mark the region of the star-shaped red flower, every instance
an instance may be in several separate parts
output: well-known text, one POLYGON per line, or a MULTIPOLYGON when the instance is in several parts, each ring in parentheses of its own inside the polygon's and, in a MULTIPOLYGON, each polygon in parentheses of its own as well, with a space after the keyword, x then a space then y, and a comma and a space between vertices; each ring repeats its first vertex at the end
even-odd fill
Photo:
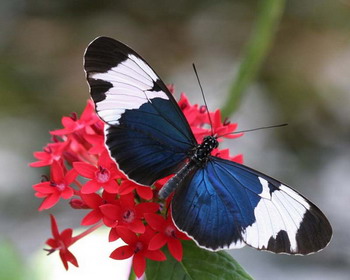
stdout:
POLYGON ((102 193, 102 197, 98 194, 94 193, 88 194, 81 194, 81 197, 83 201, 92 211, 91 211, 82 219, 81 224, 85 226, 90 225, 92 225, 98 222, 105 217, 101 211, 100 206, 107 204, 111 204, 116 203, 116 194, 112 194, 105 191, 102 193))
POLYGON ((165 220, 162 216, 151 213, 145 213, 145 218, 147 222, 152 228, 158 232, 152 238, 149 243, 149 250, 155 250, 159 249, 167 244, 169 251, 177 261, 182 261, 183 251, 182 245, 180 239, 187 240, 189 239, 186 234, 179 231, 174 225, 170 214, 165 220))
POLYGON ((149 242, 155 233, 150 227, 146 227, 145 231, 142 235, 137 235, 128 229, 121 227, 119 231, 120 236, 127 245, 120 247, 116 249, 111 253, 110 258, 120 260, 129 258, 133 256, 133 261, 132 263, 134 271, 137 277, 141 277, 145 271, 146 267, 146 258, 157 261, 163 261, 167 259, 165 255, 160 249, 154 250, 149 250, 149 242))
POLYGON ((154 213, 159 210, 159 204, 152 202, 147 202, 136 204, 134 199, 134 195, 132 193, 120 197, 116 204, 106 204, 99 207, 104 216, 104 221, 107 226, 111 227, 110 238, 110 242, 119 238, 118 227, 125 227, 132 231, 136 233, 143 233, 145 230, 145 226, 143 222, 144 214, 147 213, 154 213))
POLYGON ((36 191, 35 196, 41 198, 45 198, 39 208, 40 211, 46 209, 48 209, 52 207, 58 202, 60 198, 67 199, 71 198, 74 194, 74 190, 69 186, 73 182, 77 175, 77 172, 73 169, 65 173, 63 167, 58 161, 54 161, 51 166, 50 181, 39 183, 33 186, 33 189, 36 191))
POLYGON ((95 112, 94 107, 92 100, 88 100, 87 106, 85 108, 79 119, 75 113, 68 117, 63 117, 62 120, 62 125, 65 127, 62 129, 56 130, 49 132, 53 135, 64 135, 68 134, 84 129, 89 134, 94 133, 92 129, 89 126, 94 123, 98 121, 100 121, 95 112))
POLYGON ((40 151, 34 152, 34 157, 39 160, 38 161, 28 164, 32 167, 41 167, 51 165, 54 161, 58 161, 62 159, 62 155, 65 149, 67 148, 68 142, 56 142, 54 143, 50 143, 45 146, 43 150, 44 151, 40 151))
POLYGON ((69 228, 59 233, 57 223, 55 217, 52 215, 50 215, 51 219, 51 229, 53 237, 54 238, 47 239, 46 244, 52 248, 50 249, 46 249, 49 253, 47 254, 51 254, 57 250, 59 250, 59 254, 63 264, 66 270, 68 270, 68 262, 69 262, 75 266, 78 267, 78 263, 76 258, 75 257, 68 249, 75 241, 73 237, 72 236, 72 229, 69 228))
POLYGON ((74 169, 82 176, 91 179, 91 180, 86 183, 82 186, 81 192, 85 194, 93 193, 97 191, 102 187, 103 188, 110 193, 118 193, 119 184, 116 181, 120 173, 117 168, 115 163, 111 160, 107 151, 104 151, 100 156, 97 165, 97 167, 88 163, 84 162, 74 162, 73 165, 74 169))

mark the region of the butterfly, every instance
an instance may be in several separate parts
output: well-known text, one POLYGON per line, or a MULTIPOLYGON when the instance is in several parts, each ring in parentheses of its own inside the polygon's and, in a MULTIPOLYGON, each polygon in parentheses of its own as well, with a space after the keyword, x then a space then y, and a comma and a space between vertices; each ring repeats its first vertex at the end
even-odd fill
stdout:
POLYGON ((329 243, 332 235, 332 228, 324 214, 310 201, 293 189, 277 180, 249 167, 211 155, 212 150, 218 146, 217 135, 208 135, 202 142, 198 144, 185 117, 174 98, 164 83, 143 58, 125 44, 108 37, 98 37, 88 45, 84 57, 84 67, 91 94, 98 115, 105 123, 105 143, 112 157, 116 162, 120 170, 131 180, 141 185, 150 186, 156 181, 170 175, 175 174, 164 186, 159 193, 160 198, 166 198, 169 194, 175 192, 170 205, 174 224, 194 240, 200 247, 214 251, 225 249, 238 248, 248 245, 257 249, 278 253, 297 254, 304 255, 319 251, 329 243))

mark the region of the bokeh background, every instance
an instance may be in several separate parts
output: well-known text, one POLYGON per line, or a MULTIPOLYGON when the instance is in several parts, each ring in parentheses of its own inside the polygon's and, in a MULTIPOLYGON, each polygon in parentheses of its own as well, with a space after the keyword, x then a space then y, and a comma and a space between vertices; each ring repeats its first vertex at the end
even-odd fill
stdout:
MULTIPOLYGON (((32 152, 40 149, 51 139, 47 131, 59 128, 61 116, 82 111, 89 95, 82 68, 82 57, 87 44, 97 36, 106 35, 127 43, 145 57, 166 83, 174 83, 177 96, 184 91, 193 103, 203 103, 191 64, 195 61, 211 110, 223 107, 257 17, 259 1, 248 0, 192 1, 101 1, 0 0, 0 7, 0 250, 0 255, 14 254, 13 263, 18 271, 30 267, 31 273, 26 273, 23 279, 34 279, 36 267, 33 263, 34 256, 44 254, 41 250, 50 234, 48 212, 37 212, 40 201, 34 197, 32 187, 47 170, 29 168, 28 163, 33 161, 32 152)), ((286 1, 285 10, 268 54, 254 81, 245 92, 237 111, 230 117, 231 121, 239 123, 239 129, 245 129, 286 122, 290 125, 283 128, 246 133, 243 137, 225 142, 234 154, 243 153, 246 164, 278 178, 299 190, 317 204, 329 218, 334 230, 332 243, 320 253, 304 257, 275 255, 246 248, 230 252, 255 279, 350 279, 350 188, 349 184, 350 156, 350 0, 294 0, 286 1)), ((51 210, 57 215, 61 228, 77 225, 84 213, 70 210, 67 203, 63 202, 51 210)), ((96 242, 87 246, 100 247, 96 242)))

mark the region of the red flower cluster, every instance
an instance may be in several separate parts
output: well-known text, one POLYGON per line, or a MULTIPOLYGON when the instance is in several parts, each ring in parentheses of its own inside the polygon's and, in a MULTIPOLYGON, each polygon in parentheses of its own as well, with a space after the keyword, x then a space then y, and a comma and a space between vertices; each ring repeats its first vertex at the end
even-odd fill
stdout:
MULTIPOLYGON (((161 206, 165 203, 159 200, 157 194, 169 177, 160 180, 150 187, 141 186, 127 179, 110 157, 104 145, 103 123, 96 115, 92 101, 88 101, 87 106, 79 119, 76 114, 62 118, 63 129, 51 131, 53 142, 48 144, 42 151, 33 153, 38 161, 31 163, 32 167, 50 166, 50 178, 43 176, 42 182, 33 186, 36 197, 44 198, 38 210, 49 209, 58 203, 60 199, 66 200, 70 199, 69 203, 72 209, 79 209, 87 212, 80 223, 84 226, 92 226, 81 234, 74 237, 71 227, 59 233, 55 217, 51 216, 52 237, 45 243, 52 248, 46 250, 50 253, 58 250, 65 268, 68 269, 68 262, 78 267, 78 262, 74 256, 68 249, 72 244, 101 226, 110 228, 109 241, 114 241, 120 238, 127 244, 115 249, 109 256, 114 259, 124 259, 133 257, 133 266, 135 273, 139 278, 144 272, 146 267, 146 258, 158 261, 167 259, 161 249, 166 244, 172 256, 180 262, 183 255, 181 240, 189 238, 176 228, 166 207, 161 206)), ((215 134, 231 138, 240 136, 242 134, 230 134, 236 129, 237 124, 222 123, 220 111, 210 112, 210 117, 213 123, 211 128, 206 108, 190 104, 186 96, 182 93, 179 105, 188 120, 198 142, 202 142, 203 136, 210 135, 212 130, 215 134)), ((230 157, 228 150, 221 150, 215 149, 214 154, 227 159, 242 162, 242 155, 230 157)))

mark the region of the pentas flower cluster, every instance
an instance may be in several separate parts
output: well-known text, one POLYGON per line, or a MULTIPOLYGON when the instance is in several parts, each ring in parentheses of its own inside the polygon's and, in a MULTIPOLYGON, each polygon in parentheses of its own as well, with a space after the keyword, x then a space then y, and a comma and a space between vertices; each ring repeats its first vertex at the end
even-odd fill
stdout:
MULTIPOLYGON (((61 200, 69 200, 69 206, 73 209, 80 210, 83 214, 81 225, 88 228, 82 233, 73 237, 73 230, 69 228, 59 232, 55 217, 51 215, 52 237, 45 242, 50 248, 46 249, 50 254, 57 250, 65 267, 68 271, 68 263, 78 267, 78 261, 68 249, 71 245, 96 229, 103 226, 109 228, 109 242, 120 239, 124 241, 125 245, 117 248, 109 255, 113 259, 119 260, 133 257, 132 265, 136 276, 141 277, 146 268, 146 258, 157 261, 163 261, 167 259, 161 249, 166 246, 173 257, 178 261, 182 261, 183 253, 181 240, 189 239, 186 235, 178 230, 172 221, 171 214, 168 210, 171 198, 166 201, 161 201, 156 194, 171 176, 157 181, 153 186, 147 187, 139 185, 131 181, 118 169, 116 164, 110 157, 104 144, 103 123, 95 113, 93 101, 89 100, 79 119, 76 113, 62 119, 63 129, 51 131, 52 142, 46 145, 42 151, 33 153, 37 161, 29 165, 33 167, 50 166, 50 177, 42 176, 42 181, 34 186, 35 196, 42 199, 39 210, 46 210, 51 208, 61 200)), ((190 104, 186 96, 182 94, 178 104, 186 117, 199 144, 204 137, 212 133, 230 138, 237 137, 241 134, 230 134, 236 129, 237 125, 221 121, 221 111, 209 112, 212 123, 211 129, 208 114, 205 107, 190 104)), ((242 162, 242 155, 231 157, 228 150, 216 150, 212 152, 217 156, 238 162, 242 162)))

